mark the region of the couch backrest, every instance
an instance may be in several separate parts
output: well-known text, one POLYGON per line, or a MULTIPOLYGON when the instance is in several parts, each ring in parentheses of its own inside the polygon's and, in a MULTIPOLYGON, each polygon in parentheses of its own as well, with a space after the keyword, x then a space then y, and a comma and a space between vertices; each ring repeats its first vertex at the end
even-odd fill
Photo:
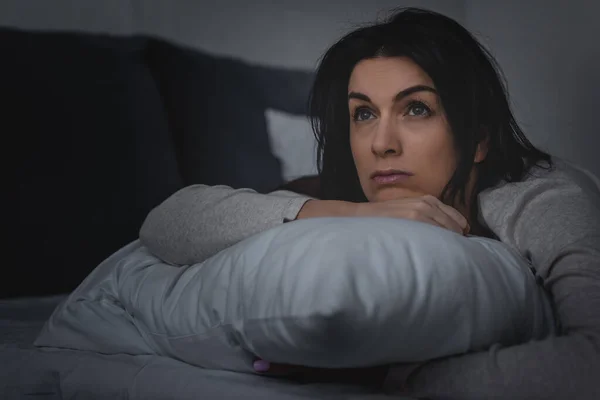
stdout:
POLYGON ((149 211, 181 187, 194 183, 221 184, 267 192, 283 183, 280 161, 271 150, 265 118, 265 108, 272 107, 295 113, 304 113, 311 77, 309 72, 271 69, 186 49, 158 39, 140 36, 117 36, 61 32, 33 32, 0 28, 0 46, 3 73, 0 77, 0 97, 9 108, 4 110, 0 128, 7 142, 5 147, 12 155, 7 189, 10 207, 7 226, 14 243, 9 250, 8 265, 17 272, 16 278, 0 280, 0 296, 51 294, 70 291, 104 258, 138 236, 139 227, 149 211))

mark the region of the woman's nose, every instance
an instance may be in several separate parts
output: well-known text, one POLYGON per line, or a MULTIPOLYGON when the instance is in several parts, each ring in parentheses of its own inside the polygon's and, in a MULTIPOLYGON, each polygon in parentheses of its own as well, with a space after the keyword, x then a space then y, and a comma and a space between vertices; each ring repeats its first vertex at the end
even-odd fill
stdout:
POLYGON ((383 157, 393 155, 401 154, 402 148, 396 126, 392 120, 381 119, 374 133, 372 143, 371 142, 372 151, 376 156, 383 157))

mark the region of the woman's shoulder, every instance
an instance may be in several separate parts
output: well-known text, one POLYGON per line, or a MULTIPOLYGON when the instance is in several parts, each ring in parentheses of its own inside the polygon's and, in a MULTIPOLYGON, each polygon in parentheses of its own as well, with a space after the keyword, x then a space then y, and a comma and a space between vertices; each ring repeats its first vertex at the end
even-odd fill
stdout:
POLYGON ((523 180, 523 186, 546 181, 551 181, 559 182, 570 185, 577 186, 585 192, 589 194, 600 195, 600 179, 587 169, 575 163, 570 162, 560 158, 554 157, 552 166, 550 167, 544 165, 531 167, 531 169, 523 180))
POLYGON ((519 232, 532 231, 535 227, 544 228, 546 234, 557 234, 557 232, 547 232, 563 230, 574 234, 594 231, 595 235, 600 223, 600 185, 597 177, 575 164, 556 158, 550 168, 544 165, 533 167, 521 181, 500 184, 479 194, 479 210, 480 222, 487 226, 497 235, 502 238, 517 240, 513 236, 519 232))
POLYGON ((531 168, 520 181, 514 182, 502 182, 498 185, 484 191, 480 194, 480 201, 487 202, 492 202, 502 200, 508 196, 513 198, 518 197, 522 197, 531 198, 534 193, 541 195, 551 191, 555 194, 579 192, 585 197, 592 197, 600 199, 600 179, 588 170, 578 165, 559 158, 553 157, 551 166, 546 164, 536 165, 531 168))

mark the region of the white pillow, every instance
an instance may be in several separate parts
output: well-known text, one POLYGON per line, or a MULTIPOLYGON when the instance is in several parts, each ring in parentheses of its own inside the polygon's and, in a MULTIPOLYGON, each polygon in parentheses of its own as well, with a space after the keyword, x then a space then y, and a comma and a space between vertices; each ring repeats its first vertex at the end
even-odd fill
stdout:
POLYGON ((309 120, 306 116, 293 115, 277 110, 271 109, 267 109, 265 113, 272 151, 280 160, 282 164, 282 175, 285 181, 290 181, 304 176, 317 174, 317 146, 309 120))
POLYGON ((162 263, 136 242, 101 265, 54 314, 37 341, 37 345, 72 348, 102 352, 154 353, 173 357, 201 367, 250 371, 253 355, 275 362, 320 367, 357 367, 400 362, 413 362, 484 349, 496 343, 509 345, 541 338, 552 333, 554 325, 550 306, 542 289, 538 287, 527 263, 502 243, 482 238, 467 238, 441 228, 407 220, 359 218, 323 218, 287 223, 252 237, 199 264, 179 268, 162 263))

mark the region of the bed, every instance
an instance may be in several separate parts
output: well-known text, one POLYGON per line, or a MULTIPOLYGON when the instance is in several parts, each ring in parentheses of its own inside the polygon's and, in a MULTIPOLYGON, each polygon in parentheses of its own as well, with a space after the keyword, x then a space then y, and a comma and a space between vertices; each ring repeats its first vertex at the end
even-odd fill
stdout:
POLYGON ((236 399, 243 398, 270 399, 376 399, 386 397, 363 387, 334 384, 306 384, 248 374, 202 369, 168 358, 156 356, 105 355, 82 351, 37 349, 32 346, 33 341, 56 305, 66 296, 47 296, 0 300, 0 338, 2 342, 0 349, 0 397, 5 400, 22 399, 159 399, 236 399))

